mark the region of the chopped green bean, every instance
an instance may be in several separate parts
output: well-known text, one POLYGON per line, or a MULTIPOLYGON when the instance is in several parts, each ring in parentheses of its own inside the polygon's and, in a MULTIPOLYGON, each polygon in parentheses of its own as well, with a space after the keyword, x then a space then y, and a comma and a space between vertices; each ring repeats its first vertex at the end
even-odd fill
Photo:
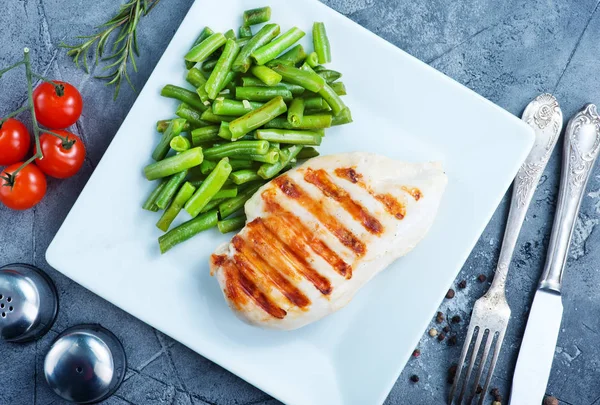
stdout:
POLYGON ((315 92, 319 92, 326 84, 325 80, 314 72, 299 69, 294 67, 281 64, 272 65, 272 69, 278 73, 283 77, 284 81, 301 86, 308 90, 315 92))
POLYGON ((324 110, 329 109, 329 107, 322 97, 317 96, 315 97, 309 97, 305 98, 305 109, 308 110, 324 110))
POLYGON ((266 24, 251 38, 241 50, 234 62, 232 69, 236 72, 247 72, 251 64, 251 54, 257 49, 268 43, 280 33, 280 28, 278 24, 266 24))
POLYGON ((318 56, 318 61, 322 64, 331 62, 331 55, 330 44, 327 36, 325 27, 324 23, 320 22, 315 22, 313 25, 313 45, 316 52, 318 56))
MULTIPOLYGON (((263 155, 267 153, 269 149, 269 145, 268 141, 256 140, 252 141, 240 141, 227 143, 219 146, 214 146, 211 148, 204 150, 204 154, 205 158, 211 160, 220 159, 226 157, 242 156, 246 157, 254 154, 263 155)), ((230 124, 230 131, 231 129, 231 122, 230 124)))
POLYGON ((321 70, 315 73, 317 73, 317 74, 325 79, 327 83, 331 84, 342 77, 342 73, 333 70, 329 70, 325 69, 327 70, 321 70))
POLYGON ((292 65, 294 66, 300 62, 306 59, 307 55, 302 45, 298 44, 282 55, 275 59, 267 63, 268 66, 281 63, 287 65, 292 65))
POLYGON ((196 88, 198 88, 205 85, 206 81, 205 77, 204 76, 200 70, 194 67, 192 67, 188 72, 186 75, 186 81, 192 85, 196 88))
POLYGON ((316 52, 313 52, 308 55, 307 56, 305 62, 310 66, 314 68, 314 67, 318 65, 318 56, 316 52))
POLYGON ((195 62, 202 62, 215 52, 219 48, 224 45, 227 40, 223 34, 219 33, 215 33, 210 36, 203 41, 199 44, 193 47, 185 56, 185 60, 195 62))
POLYGON ((219 137, 226 140, 232 140, 232 135, 229 129, 229 123, 224 121, 222 121, 220 126, 218 134, 219 137))
MULTIPOLYGON (((276 85, 271 87, 279 88, 283 88, 290 91, 294 97, 301 95, 305 92, 304 88, 300 86, 283 82, 281 82, 276 85)), ((243 88, 244 87, 269 87, 259 79, 250 76, 246 76, 241 78, 243 88)))
MULTIPOLYGON (((202 163, 203 157, 202 148, 196 147, 160 161, 153 163, 145 167, 144 170, 145 175, 148 180, 153 180, 169 176, 178 173, 202 163)), ((255 141, 258 142, 264 142, 269 143, 265 141, 255 141)))
POLYGON ((335 115, 339 114, 342 110, 346 108, 346 106, 340 97, 328 84, 324 84, 326 85, 319 91, 319 95, 326 101, 331 108, 334 114, 335 115))
POLYGON ((185 170, 175 174, 169 178, 165 185, 162 189, 160 193, 157 197, 155 203, 160 209, 165 209, 171 201, 180 187, 185 181, 188 172, 189 171, 185 170))
POLYGON ((170 141, 170 147, 176 152, 182 152, 191 148, 191 143, 188 138, 180 135, 179 135, 175 137, 170 141))
POLYGON ((336 94, 342 96, 347 94, 345 86, 343 82, 334 82, 336 83, 331 83, 330 86, 334 91, 336 94))
POLYGON ((200 214, 210 211, 216 208, 223 202, 229 200, 227 199, 220 199, 212 198, 207 204, 201 211, 200 214))
POLYGON ((201 112, 205 111, 207 108, 202 102, 198 95, 193 91, 180 87, 169 84, 163 87, 161 91, 161 95, 165 97, 176 99, 185 103, 201 112))
POLYGON ((181 119, 173 119, 163 134, 159 143, 155 148, 152 154, 152 158, 157 161, 163 160, 169 151, 171 140, 176 136, 180 134, 186 121, 180 118, 181 119))
POLYGON ((175 196, 175 197, 167 209, 166 209, 156 225, 162 231, 166 232, 185 204, 193 194, 196 188, 188 182, 185 182, 181 187, 175 196))
POLYGON ((253 167, 253 161, 248 159, 249 160, 243 159, 230 159, 230 165, 232 166, 232 170, 234 171, 244 169, 249 169, 253 167))
POLYGON ((210 125, 210 124, 206 122, 201 119, 201 112, 199 112, 182 102, 177 109, 175 114, 181 118, 183 118, 190 122, 190 124, 199 127, 210 125))
POLYGON ((280 150, 280 157, 279 161, 273 164, 263 164, 258 170, 258 175, 264 179, 269 179, 275 176, 289 164, 293 158, 295 158, 302 149, 303 147, 300 145, 293 145, 280 150))
POLYGON ((296 27, 292 27, 290 30, 254 51, 251 55, 253 59, 258 65, 262 65, 274 59, 286 49, 295 43, 305 35, 303 31, 296 27))
POLYGON ((215 227, 218 223, 218 214, 217 210, 213 210, 184 223, 164 234, 158 240, 161 253, 164 254, 174 246, 191 238, 202 231, 215 227))
POLYGON ((167 181, 168 180, 164 179, 159 182, 159 183, 154 189, 148 197, 147 199, 142 206, 143 209, 155 212, 158 211, 158 207, 155 203, 156 200, 161 191, 164 187, 167 181))
POLYGON ((264 128, 287 129, 300 129, 313 130, 327 128, 333 126, 332 119, 332 115, 327 113, 320 113, 322 114, 307 115, 303 116, 298 127, 295 127, 290 124, 287 119, 281 117, 277 117, 270 121, 264 124, 264 128))
POLYGON ((251 9, 244 11, 243 16, 244 25, 247 26, 254 25, 266 22, 270 20, 271 16, 271 8, 267 6, 268 7, 263 7, 259 8, 251 9))
POLYGON ((218 98, 213 102, 212 109, 213 113, 218 115, 222 115, 238 117, 243 115, 257 108, 261 107, 265 103, 244 100, 240 101, 238 100, 224 99, 218 98))
POLYGON ((287 120, 295 128, 299 127, 301 122, 304 115, 305 105, 305 100, 302 98, 294 98, 288 110, 287 120))
POLYGON ((352 118, 350 110, 347 106, 338 114, 332 117, 332 126, 342 125, 350 123, 353 121, 352 118))
POLYGON ((224 234, 242 229, 245 225, 246 221, 246 216, 244 215, 239 216, 223 220, 218 222, 217 226, 220 232, 224 234))
POLYGON ((215 195, 222 187, 227 179, 232 170, 227 158, 222 158, 214 169, 202 183, 191 198, 187 202, 184 207, 187 212, 193 217, 196 217, 204 207, 215 195))
MULTIPOLYGON (((205 27, 194 42, 192 46, 192 48, 204 41, 207 38, 213 34, 214 34, 214 32, 211 28, 207 27, 205 27)), ((195 63, 196 62, 185 60, 186 68, 188 69, 192 68, 195 63)))
POLYGON ((212 171, 216 167, 217 163, 213 161, 205 160, 201 163, 200 167, 201 173, 204 175, 206 175, 212 171))
POLYGON ((234 186, 232 187, 224 187, 219 190, 213 197, 212 199, 224 199, 236 197, 238 193, 238 188, 234 186))
POLYGON ((267 163, 274 163, 278 161, 279 159, 279 149, 271 146, 267 152, 268 153, 262 154, 251 154, 247 156, 250 159, 258 162, 267 163))
POLYGON ((293 96, 290 91, 282 87, 236 87, 235 91, 236 99, 241 100, 245 100, 261 102, 266 102, 278 96, 282 97, 284 101, 291 101, 293 96))
POLYGON ((208 122, 212 124, 219 124, 224 121, 229 122, 235 119, 236 117, 229 116, 223 115, 217 115, 213 113, 211 109, 210 109, 201 114, 201 118, 203 121, 208 122))
POLYGON ((260 182, 255 184, 252 184, 245 190, 236 197, 225 201, 219 204, 219 212, 221 220, 226 218, 243 207, 246 202, 247 202, 264 183, 260 182))
POLYGON ((219 125, 211 125, 209 126, 203 127, 192 130, 191 134, 192 136, 192 142, 194 146, 198 146, 204 143, 214 141, 219 139, 218 133, 219 131, 219 125))
POLYGON ((254 66, 250 69, 252 74, 258 78, 264 83, 269 86, 274 86, 278 84, 282 80, 282 76, 272 70, 268 67, 260 65, 254 66))
MULTIPOLYGON (((167 128, 172 121, 173 120, 170 119, 166 120, 161 120, 157 121, 157 125, 156 126, 158 133, 164 133, 167 128)), ((187 119, 182 129, 182 132, 188 132, 192 130, 193 129, 189 121, 188 123, 187 119)))
POLYGON ((236 39, 236 35, 234 30, 232 29, 231 29, 224 33, 225 38, 228 40, 234 40, 236 39))
POLYGON ((235 184, 239 185, 253 181, 261 180, 261 177, 257 174, 255 170, 247 169, 236 171, 230 174, 230 178, 235 184))
POLYGON ((270 120, 287 111, 287 107, 282 97, 281 96, 277 96, 262 106, 230 122, 230 130, 234 138, 238 138, 255 129, 258 128, 270 120))
POLYGON ((251 37, 242 37, 238 39, 237 38, 236 42, 240 48, 243 48, 251 39, 251 37))
POLYGON ((238 34, 240 38, 251 38, 253 35, 250 26, 244 25, 243 25, 239 27, 238 34))
POLYGON ((322 137, 318 134, 314 132, 280 129, 260 129, 256 131, 256 138, 264 140, 288 144, 307 145, 312 145, 317 146, 321 144, 322 137))
POLYGON ((216 65, 206 83, 205 88, 210 99, 215 99, 220 90, 224 87, 225 80, 231 69, 234 60, 237 56, 240 50, 239 46, 234 39, 227 39, 224 49, 218 60, 216 65))
POLYGON ((301 151, 297 154, 297 159, 308 159, 319 156, 321 154, 313 147, 303 147, 301 151))

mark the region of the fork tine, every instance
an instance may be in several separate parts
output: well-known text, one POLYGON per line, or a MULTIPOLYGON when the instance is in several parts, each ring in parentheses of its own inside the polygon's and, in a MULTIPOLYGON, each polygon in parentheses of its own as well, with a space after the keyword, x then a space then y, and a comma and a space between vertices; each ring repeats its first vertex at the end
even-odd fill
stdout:
POLYGON ((484 369, 487 362, 490 349, 495 337, 495 331, 493 334, 491 329, 487 336, 485 345, 483 353, 477 373, 474 381, 472 390, 469 399, 470 404, 475 397, 478 385, 482 375, 484 369))
POLYGON ((493 374, 503 341, 506 330, 506 325, 503 330, 499 334, 495 344, 493 357, 489 368, 482 394, 479 399, 478 405, 482 405, 485 397, 488 391, 490 382, 491 382, 491 378, 493 374))
POLYGON ((479 350, 485 330, 479 326, 479 331, 474 345, 466 375, 458 398, 458 405, 461 405, 463 398, 465 394, 467 385, 471 375, 479 350))
POLYGON ((464 343, 454 379, 448 399, 448 404, 451 405, 453 401, 454 394, 458 385, 468 350, 473 336, 475 327, 472 321, 469 325, 468 330, 466 335, 466 339, 464 343))

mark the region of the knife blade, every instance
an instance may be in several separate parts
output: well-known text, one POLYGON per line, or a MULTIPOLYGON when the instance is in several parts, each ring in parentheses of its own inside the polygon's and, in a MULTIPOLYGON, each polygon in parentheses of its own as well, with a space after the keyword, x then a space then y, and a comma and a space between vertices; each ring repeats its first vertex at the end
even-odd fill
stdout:
POLYGON ((540 404, 544 396, 551 368, 563 313, 561 293, 562 279, 573 232, 585 189, 595 162, 600 150, 600 120, 594 104, 588 104, 569 121, 565 133, 561 178, 556 212, 545 265, 529 316, 513 377, 510 401, 510 405, 525 405, 540 404))

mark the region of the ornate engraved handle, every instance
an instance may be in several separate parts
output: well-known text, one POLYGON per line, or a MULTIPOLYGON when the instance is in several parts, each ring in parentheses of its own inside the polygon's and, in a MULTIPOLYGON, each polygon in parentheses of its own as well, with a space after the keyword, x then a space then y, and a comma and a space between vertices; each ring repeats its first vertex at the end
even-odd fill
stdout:
POLYGON ((542 94, 529 103, 523 114, 522 119, 534 129, 536 138, 532 149, 516 176, 513 186, 513 192, 508 219, 496 272, 492 285, 486 295, 504 293, 506 279, 518 237, 527 211, 535 190, 559 137, 562 126, 562 112, 556 99, 551 94, 542 94))
POLYGON ((588 104, 569 121, 565 134, 562 171, 558 202, 544 270, 540 282, 540 288, 560 293, 563 272, 565 265, 573 231, 583 196, 584 191, 600 149, 600 120, 594 104, 588 104))

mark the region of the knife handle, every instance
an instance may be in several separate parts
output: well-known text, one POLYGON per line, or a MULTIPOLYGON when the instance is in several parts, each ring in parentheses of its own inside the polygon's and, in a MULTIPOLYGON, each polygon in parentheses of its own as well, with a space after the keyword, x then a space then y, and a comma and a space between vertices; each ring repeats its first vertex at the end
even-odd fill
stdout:
POLYGON ((600 119, 594 104, 587 104, 569 121, 565 133, 561 179, 557 207, 549 245, 545 267, 541 276, 539 288, 560 293, 563 273, 573 232, 585 189, 593 167, 600 150, 600 119))

